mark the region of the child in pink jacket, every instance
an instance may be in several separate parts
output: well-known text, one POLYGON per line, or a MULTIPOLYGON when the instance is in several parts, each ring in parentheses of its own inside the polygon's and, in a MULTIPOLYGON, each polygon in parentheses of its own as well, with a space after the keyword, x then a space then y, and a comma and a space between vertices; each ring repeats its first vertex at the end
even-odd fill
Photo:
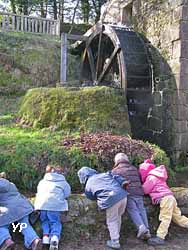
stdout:
POLYGON ((148 240, 148 244, 153 245, 163 245, 165 242, 165 238, 168 233, 168 229, 171 222, 171 220, 180 226, 188 228, 188 218, 181 215, 181 211, 177 206, 176 200, 172 192, 168 186, 166 182, 168 177, 166 169, 164 165, 156 167, 149 158, 140 165, 139 170, 140 175, 143 183, 142 187, 145 194, 149 194, 151 198, 154 205, 160 205, 160 211, 159 218, 160 224, 157 230, 156 237, 153 237, 148 240))

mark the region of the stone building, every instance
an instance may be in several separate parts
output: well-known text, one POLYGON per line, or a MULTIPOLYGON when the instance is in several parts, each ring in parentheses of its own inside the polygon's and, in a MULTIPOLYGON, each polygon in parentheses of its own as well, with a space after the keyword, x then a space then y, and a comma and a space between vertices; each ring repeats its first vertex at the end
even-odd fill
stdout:
POLYGON ((132 26, 142 37, 146 45, 151 66, 152 74, 152 103, 147 115, 147 122, 145 126, 145 132, 142 139, 146 139, 163 147, 169 154, 175 162, 188 162, 188 0, 134 0, 110 0, 103 8, 101 19, 102 23, 109 23, 121 25, 132 26))

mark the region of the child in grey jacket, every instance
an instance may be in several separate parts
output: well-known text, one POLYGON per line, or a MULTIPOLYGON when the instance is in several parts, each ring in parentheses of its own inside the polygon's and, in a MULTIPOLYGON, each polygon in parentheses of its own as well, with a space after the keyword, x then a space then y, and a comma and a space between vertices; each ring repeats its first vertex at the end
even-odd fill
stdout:
POLYGON ((20 194, 15 185, 15 184, 6 179, 6 175, 4 172, 0 174, 0 250, 8 250, 14 249, 14 243, 12 240, 9 230, 11 223, 13 227, 13 232, 18 231, 22 233, 24 237, 24 244, 27 249, 34 250, 42 250, 42 245, 41 241, 35 231, 30 224, 29 219, 29 215, 33 212, 33 207, 26 197, 20 194))
POLYGON ((38 184, 36 197, 34 205, 36 210, 40 210, 40 219, 42 224, 43 236, 43 244, 50 244, 50 250, 57 250, 60 237, 62 229, 61 216, 62 211, 68 211, 68 203, 66 199, 71 193, 71 189, 62 172, 62 168, 59 166, 48 165, 46 168, 46 173, 43 178, 38 184))

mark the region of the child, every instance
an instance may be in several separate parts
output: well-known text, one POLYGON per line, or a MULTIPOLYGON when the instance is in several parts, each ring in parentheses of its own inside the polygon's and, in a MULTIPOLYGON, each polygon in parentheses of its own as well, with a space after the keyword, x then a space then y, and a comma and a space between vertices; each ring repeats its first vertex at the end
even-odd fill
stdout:
POLYGON ((168 177, 166 169, 164 165, 156 167, 149 158, 140 165, 139 170, 143 184, 143 189, 145 194, 149 194, 151 198, 154 205, 160 205, 160 211, 159 218, 160 224, 157 230, 156 236, 148 240, 149 245, 164 245, 165 241, 164 241, 167 234, 168 230, 171 220, 180 226, 188 228, 188 218, 181 215, 181 211, 177 206, 176 200, 172 192, 168 186, 166 182, 168 177))
POLYGON ((78 176, 81 184, 83 184, 85 188, 85 193, 87 197, 92 200, 97 200, 98 207, 103 210, 106 209, 106 220, 111 240, 107 240, 107 246, 115 249, 119 249, 120 247, 119 241, 121 224, 121 217, 125 210, 127 201, 127 192, 124 188, 124 185, 127 185, 128 183, 122 176, 115 175, 110 172, 104 173, 99 173, 95 170, 91 168, 87 167, 82 167, 78 172, 78 176))
POLYGON ((46 168, 46 173, 43 178, 39 183, 37 188, 37 192, 34 206, 36 210, 40 210, 40 219, 42 224, 43 236, 43 244, 50 244, 50 250, 57 250, 61 234, 62 229, 61 216, 61 212, 68 211, 68 203, 66 199, 71 193, 71 189, 64 176, 62 170, 60 166, 56 166, 48 165, 46 168))
POLYGON ((15 185, 7 180, 5 173, 1 173, 0 176, 0 250, 7 250, 14 249, 14 243, 11 238, 9 231, 9 226, 14 222, 13 230, 21 231, 24 237, 25 247, 33 250, 37 250, 42 249, 42 245, 41 241, 32 227, 29 222, 29 217, 28 219, 29 214, 33 211, 33 208, 29 201, 22 195, 18 191, 15 185), (17 226, 19 222, 22 226, 17 226))
POLYGON ((144 206, 144 202, 143 199, 144 193, 142 189, 142 186, 139 174, 137 168, 129 163, 129 160, 127 155, 123 153, 120 153, 116 154, 114 159, 115 165, 112 171, 112 173, 117 174, 122 176, 126 179, 130 180, 130 183, 127 189, 127 191, 129 194, 127 200, 127 211, 129 216, 133 222, 137 229, 137 238, 145 239, 149 239, 151 236, 150 234, 148 222, 146 210, 144 206))

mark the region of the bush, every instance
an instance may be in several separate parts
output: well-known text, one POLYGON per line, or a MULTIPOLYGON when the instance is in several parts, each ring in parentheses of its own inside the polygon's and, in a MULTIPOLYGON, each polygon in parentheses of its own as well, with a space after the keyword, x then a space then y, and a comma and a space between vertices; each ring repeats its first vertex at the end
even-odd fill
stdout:
POLYGON ((9 179, 15 183, 20 189, 35 192, 38 183, 45 171, 46 166, 48 163, 59 164, 63 167, 67 180, 70 182, 73 192, 80 192, 81 188, 77 175, 77 171, 83 166, 88 166, 96 169, 100 172, 109 170, 113 165, 113 159, 116 153, 122 151, 127 153, 133 163, 138 165, 145 158, 155 156, 155 164, 168 163, 168 158, 164 152, 156 146, 129 138, 108 133, 88 134, 82 134, 81 136, 63 137, 61 132, 57 137, 57 133, 45 133, 41 131, 35 131, 28 129, 21 129, 12 127, 8 128, 1 128, 0 139, 0 148, 1 152, 0 157, 0 171, 6 171, 9 179))

